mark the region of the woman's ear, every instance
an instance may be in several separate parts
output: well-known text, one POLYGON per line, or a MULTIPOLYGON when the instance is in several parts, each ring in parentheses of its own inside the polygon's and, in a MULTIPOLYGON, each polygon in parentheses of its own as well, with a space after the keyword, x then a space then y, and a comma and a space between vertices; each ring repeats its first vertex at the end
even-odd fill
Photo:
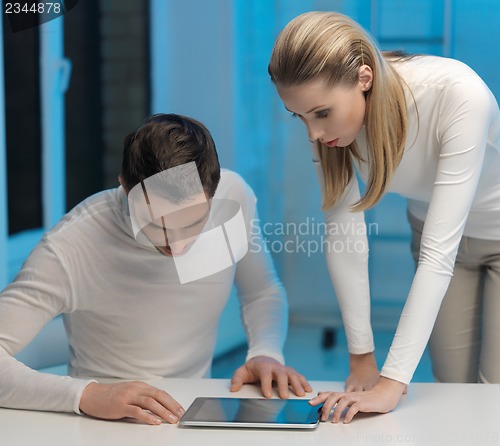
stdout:
POLYGON ((364 91, 365 92, 370 90, 372 86, 373 80, 373 73, 371 67, 367 65, 362 65, 359 69, 359 84, 363 92, 364 91))

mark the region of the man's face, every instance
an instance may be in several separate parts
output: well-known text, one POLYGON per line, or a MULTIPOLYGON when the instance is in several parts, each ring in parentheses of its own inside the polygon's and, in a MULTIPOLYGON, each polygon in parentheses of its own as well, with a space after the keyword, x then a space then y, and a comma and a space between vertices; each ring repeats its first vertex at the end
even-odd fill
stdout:
POLYGON ((203 188, 195 162, 190 162, 156 173, 137 184, 128 191, 121 176, 118 178, 127 193, 130 215, 134 236, 138 242, 148 246, 154 246, 161 254, 169 256, 179 256, 185 254, 203 230, 210 214, 210 198, 203 188), (178 198, 172 201, 172 195, 178 198))
POLYGON ((240 202, 229 199, 215 199, 205 192, 197 172, 195 163, 192 162, 160 172, 145 179, 128 190, 122 177, 119 180, 127 196, 132 233, 137 242, 143 246, 154 247, 162 255, 172 257, 181 284, 188 283, 217 273, 233 265, 244 257, 248 251, 248 233, 240 202), (173 196, 180 197, 179 201, 168 198, 173 196))
MULTIPOLYGON (((183 207, 153 220, 149 224, 142 228, 142 233, 161 254, 168 256, 179 256, 186 253, 202 231, 208 219, 210 212, 210 198, 205 194, 198 194, 190 198, 195 204, 186 206, 187 203, 183 203, 183 207)), ((168 203, 166 207, 171 208, 175 208, 175 204, 168 203)))

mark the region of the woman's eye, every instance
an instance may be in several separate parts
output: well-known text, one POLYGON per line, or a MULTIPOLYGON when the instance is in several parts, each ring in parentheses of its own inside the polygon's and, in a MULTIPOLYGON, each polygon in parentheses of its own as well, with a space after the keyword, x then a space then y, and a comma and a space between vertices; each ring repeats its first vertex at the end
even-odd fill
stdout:
POLYGON ((320 112, 316 114, 316 117, 319 119, 324 119, 328 117, 328 112, 324 111, 325 112, 320 112))

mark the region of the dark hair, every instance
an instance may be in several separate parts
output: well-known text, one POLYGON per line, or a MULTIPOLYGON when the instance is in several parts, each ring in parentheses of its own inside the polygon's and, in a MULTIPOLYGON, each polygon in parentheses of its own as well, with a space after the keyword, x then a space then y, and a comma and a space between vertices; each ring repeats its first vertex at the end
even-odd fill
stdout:
MULTIPOLYGON (((140 128, 126 137, 124 141, 122 168, 121 174, 125 188, 129 191, 143 180, 167 169, 191 162, 195 162, 204 191, 213 198, 220 179, 220 166, 215 144, 208 129, 202 124, 194 119, 180 115, 172 114, 156 114, 148 117, 140 128)), ((173 195, 189 196, 193 191, 184 189, 190 186, 187 181, 183 184, 176 181, 174 185, 168 185, 168 188, 173 187, 173 195)))

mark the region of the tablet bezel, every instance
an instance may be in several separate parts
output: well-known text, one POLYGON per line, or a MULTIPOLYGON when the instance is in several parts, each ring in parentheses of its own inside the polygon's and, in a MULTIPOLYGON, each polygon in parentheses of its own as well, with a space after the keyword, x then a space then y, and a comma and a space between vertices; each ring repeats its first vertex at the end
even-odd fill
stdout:
MULTIPOLYGON (((179 424, 182 427, 212 427, 235 428, 253 428, 298 429, 314 429, 318 426, 320 419, 320 415, 319 410, 322 406, 310 406, 311 410, 308 414, 308 419, 301 423, 265 422, 250 422, 226 420, 224 421, 202 420, 195 420, 193 419, 206 401, 213 400, 231 400, 235 401, 250 400, 258 402, 264 402, 271 401, 274 399, 258 398, 246 398, 224 397, 197 397, 191 404, 182 418, 180 419, 179 424), (309 421, 310 416, 316 412, 317 416, 309 421)), ((307 405, 309 400, 299 399, 290 399, 288 400, 279 400, 284 402, 295 401, 302 401, 307 405)))

